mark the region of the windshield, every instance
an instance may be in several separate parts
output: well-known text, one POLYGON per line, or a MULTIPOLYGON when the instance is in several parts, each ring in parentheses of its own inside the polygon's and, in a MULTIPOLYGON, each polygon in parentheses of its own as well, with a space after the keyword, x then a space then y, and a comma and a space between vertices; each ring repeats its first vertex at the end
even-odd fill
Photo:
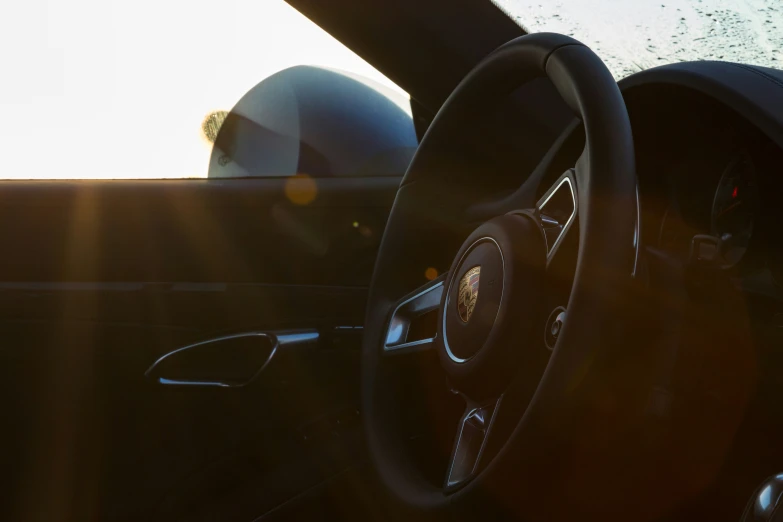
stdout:
POLYGON ((556 32, 572 36, 589 46, 602 58, 617 79, 648 68, 669 63, 698 60, 716 60, 737 62, 783 69, 783 2, 778 0, 492 0, 528 32, 556 32))

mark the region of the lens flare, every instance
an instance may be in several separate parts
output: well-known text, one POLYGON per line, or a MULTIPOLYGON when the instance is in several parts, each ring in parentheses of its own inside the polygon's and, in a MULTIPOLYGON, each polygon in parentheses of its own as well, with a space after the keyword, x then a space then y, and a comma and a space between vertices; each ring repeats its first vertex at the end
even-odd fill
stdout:
POLYGON ((313 202, 317 196, 317 184, 313 178, 305 174, 299 174, 289 178, 285 184, 284 191, 287 199, 291 202, 297 205, 304 206, 313 202))

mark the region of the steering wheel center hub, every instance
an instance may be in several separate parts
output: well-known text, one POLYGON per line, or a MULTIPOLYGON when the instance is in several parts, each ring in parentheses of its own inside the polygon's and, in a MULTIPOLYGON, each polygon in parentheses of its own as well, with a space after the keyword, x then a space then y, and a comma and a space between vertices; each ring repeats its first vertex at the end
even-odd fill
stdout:
POLYGON ((533 322, 533 312, 539 300, 542 273, 545 268, 546 248, 542 231, 536 220, 529 215, 505 215, 493 219, 480 226, 467 238, 459 252, 448 276, 439 326, 440 352, 442 363, 459 388, 479 396, 494 394, 498 386, 504 385, 517 365, 525 340, 531 338, 528 331, 533 322))
POLYGON ((464 254, 450 284, 447 297, 448 301, 444 315, 443 329, 444 347, 450 359, 457 363, 467 362, 482 348, 496 320, 501 303, 503 293, 504 263, 503 254, 497 242, 488 236, 475 241, 464 254))

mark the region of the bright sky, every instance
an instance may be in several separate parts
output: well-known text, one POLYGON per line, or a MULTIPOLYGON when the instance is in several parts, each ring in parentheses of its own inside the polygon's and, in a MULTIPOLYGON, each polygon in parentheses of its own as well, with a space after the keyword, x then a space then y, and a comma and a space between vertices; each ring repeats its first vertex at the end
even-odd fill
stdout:
POLYGON ((0 128, 4 167, 0 179, 206 177, 211 146, 201 134, 201 122, 213 110, 230 110, 236 101, 262 79, 287 67, 304 64, 324 66, 363 75, 402 93, 393 83, 281 0, 70 0, 65 2, 37 0, 0 3, 0 63, 3 69, 0 100, 4 123, 0 128))

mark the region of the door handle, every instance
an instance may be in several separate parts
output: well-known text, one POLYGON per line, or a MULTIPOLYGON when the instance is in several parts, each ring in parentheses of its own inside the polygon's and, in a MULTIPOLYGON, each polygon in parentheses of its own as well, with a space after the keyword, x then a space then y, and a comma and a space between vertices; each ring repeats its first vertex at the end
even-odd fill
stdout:
POLYGON ((318 343, 320 334, 314 329, 266 332, 256 331, 218 337, 179 348, 164 355, 155 361, 145 373, 146 377, 162 385, 173 386, 240 388, 248 385, 266 368, 279 351, 290 347, 318 343))

